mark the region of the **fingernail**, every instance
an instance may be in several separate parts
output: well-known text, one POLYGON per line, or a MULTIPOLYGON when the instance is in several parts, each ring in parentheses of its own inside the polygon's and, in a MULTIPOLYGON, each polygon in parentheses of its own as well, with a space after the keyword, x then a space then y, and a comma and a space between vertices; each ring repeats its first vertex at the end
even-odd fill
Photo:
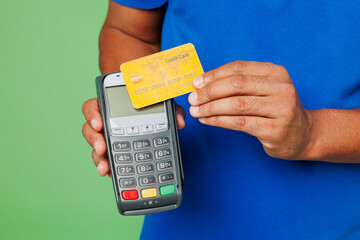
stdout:
POLYGON ((207 118, 198 118, 198 119, 201 123, 205 123, 206 119, 207 118))
POLYGON ((96 120, 91 120, 91 125, 94 130, 96 127, 96 120))
POLYGON ((201 76, 199 76, 194 79, 193 80, 193 86, 196 88, 200 88, 202 86, 203 82, 203 77, 201 76))
POLYGON ((99 145, 100 143, 99 142, 95 142, 94 144, 94 148, 97 153, 98 151, 99 145))
POLYGON ((198 113, 199 109, 199 107, 197 106, 191 106, 190 108, 190 112, 193 113, 198 113))
POLYGON ((193 92, 189 95, 189 99, 188 99, 190 104, 195 104, 197 99, 197 92, 193 92))

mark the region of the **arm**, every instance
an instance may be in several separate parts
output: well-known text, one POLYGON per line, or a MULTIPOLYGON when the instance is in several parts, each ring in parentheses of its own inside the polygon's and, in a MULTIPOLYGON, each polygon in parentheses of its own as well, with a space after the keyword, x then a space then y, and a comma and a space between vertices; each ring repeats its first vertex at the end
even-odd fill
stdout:
POLYGON ((360 163, 360 108, 351 110, 335 109, 330 109, 310 110, 312 122, 312 128, 309 146, 304 153, 304 158, 310 160, 315 160, 345 163, 360 163))
MULTIPOLYGON (((99 41, 99 46, 100 52, 99 59, 101 72, 104 74, 119 71, 121 63, 150 54, 160 51, 161 28, 165 11, 164 7, 151 10, 143 10, 126 7, 118 4, 110 0, 108 14, 100 34, 99 41)), ((102 176, 109 174, 109 164, 106 157, 106 145, 105 140, 101 132, 103 127, 97 97, 86 101, 83 105, 82 110, 86 120, 83 126, 82 131, 84 137, 93 149, 92 153, 92 157, 99 173, 102 176)), ((184 118, 185 112, 181 107, 177 107, 177 120, 179 129, 185 126, 184 118)))
POLYGON ((161 31, 162 23, 165 11, 164 7, 150 10, 144 10, 131 8, 117 4, 111 0, 109 0, 109 8, 107 16, 99 37, 99 48, 100 52, 99 59, 100 67, 102 74, 119 71, 121 63, 125 62, 157 52, 160 50, 161 31))
POLYGON ((347 110, 333 109, 308 110, 302 107, 298 94, 287 71, 284 67, 269 63, 237 61, 225 65, 202 75, 193 81, 193 85, 197 90, 189 95, 190 111, 191 115, 198 118, 201 123, 246 132, 258 138, 267 154, 273 157, 290 160, 311 160, 350 163, 360 163, 360 109, 347 110))

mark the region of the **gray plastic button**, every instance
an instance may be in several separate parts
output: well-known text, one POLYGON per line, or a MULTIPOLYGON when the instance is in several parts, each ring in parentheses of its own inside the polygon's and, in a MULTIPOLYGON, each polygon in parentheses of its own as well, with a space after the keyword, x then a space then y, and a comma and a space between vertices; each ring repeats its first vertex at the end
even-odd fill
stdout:
POLYGON ((147 133, 155 131, 154 130, 154 128, 152 124, 146 124, 148 125, 143 125, 141 126, 141 130, 143 133, 147 133))
POLYGON ((131 149, 130 142, 126 142, 128 141, 124 142, 114 142, 113 147, 113 148, 115 152, 128 151, 131 149))
POLYGON ((154 165, 152 164, 145 164, 143 165, 139 165, 137 166, 137 170, 139 174, 151 173, 154 172, 154 165))
POLYGON ((168 137, 158 137, 160 138, 155 138, 153 141, 155 147, 159 147, 163 146, 168 145, 170 141, 168 137))
POLYGON ((136 153, 135 156, 136 161, 138 162, 142 162, 151 161, 152 159, 152 153, 150 152, 139 152, 141 153, 136 153))
POLYGON ((137 150, 141 150, 148 149, 152 146, 151 145, 149 140, 137 140, 139 141, 134 141, 134 149, 137 150))
POLYGON ((147 176, 144 176, 139 178, 139 182, 140 186, 145 186, 154 185, 156 183, 155 180, 155 176, 151 175, 147 176))
POLYGON ((120 181, 120 186, 123 188, 136 187, 136 182, 135 178, 121 178, 120 181))
POLYGON ((174 174, 172 173, 167 173, 159 175, 159 182, 161 183, 170 182, 174 180, 174 174))
POLYGON ((125 133, 124 128, 116 128, 111 130, 113 136, 114 135, 124 135, 125 133))
POLYGON ((129 128, 128 126, 126 130, 128 135, 133 135, 141 133, 139 131, 139 127, 137 126, 130 126, 129 128))
POLYGON ((162 150, 157 150, 155 151, 155 155, 156 159, 160 159, 165 158, 171 156, 171 150, 169 149, 160 149, 162 150))
POLYGON ((168 126, 168 124, 166 123, 159 123, 157 124, 156 125, 156 130, 158 131, 162 131, 167 130, 168 126))
POLYGON ((127 175, 133 175, 135 172, 134 167, 131 165, 128 165, 124 166, 119 166, 118 169, 118 175, 122 176, 127 175))
POLYGON ((172 162, 173 161, 164 161, 162 162, 158 162, 157 165, 157 169, 158 171, 162 171, 166 170, 171 169, 173 165, 172 162))
POLYGON ((115 162, 119 164, 130 163, 132 162, 132 155, 129 153, 119 153, 121 154, 116 154, 115 157, 115 162))

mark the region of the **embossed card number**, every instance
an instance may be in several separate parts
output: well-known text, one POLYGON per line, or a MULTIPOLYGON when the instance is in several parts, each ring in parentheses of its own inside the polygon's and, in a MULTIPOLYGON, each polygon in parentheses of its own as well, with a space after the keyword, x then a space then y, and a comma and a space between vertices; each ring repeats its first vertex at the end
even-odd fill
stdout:
POLYGON ((203 69, 195 49, 193 45, 189 43, 170 49, 122 64, 120 68, 124 78, 132 103, 135 108, 141 108, 147 106, 188 93, 194 90, 192 86, 192 80, 196 77, 204 73, 203 69))

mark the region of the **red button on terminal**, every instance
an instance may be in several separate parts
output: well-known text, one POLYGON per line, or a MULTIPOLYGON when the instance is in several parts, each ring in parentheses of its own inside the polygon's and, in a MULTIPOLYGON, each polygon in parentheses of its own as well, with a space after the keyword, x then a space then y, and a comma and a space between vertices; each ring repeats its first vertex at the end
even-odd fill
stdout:
POLYGON ((124 200, 131 200, 138 199, 138 191, 136 190, 129 190, 125 191, 122 191, 122 196, 124 200))

